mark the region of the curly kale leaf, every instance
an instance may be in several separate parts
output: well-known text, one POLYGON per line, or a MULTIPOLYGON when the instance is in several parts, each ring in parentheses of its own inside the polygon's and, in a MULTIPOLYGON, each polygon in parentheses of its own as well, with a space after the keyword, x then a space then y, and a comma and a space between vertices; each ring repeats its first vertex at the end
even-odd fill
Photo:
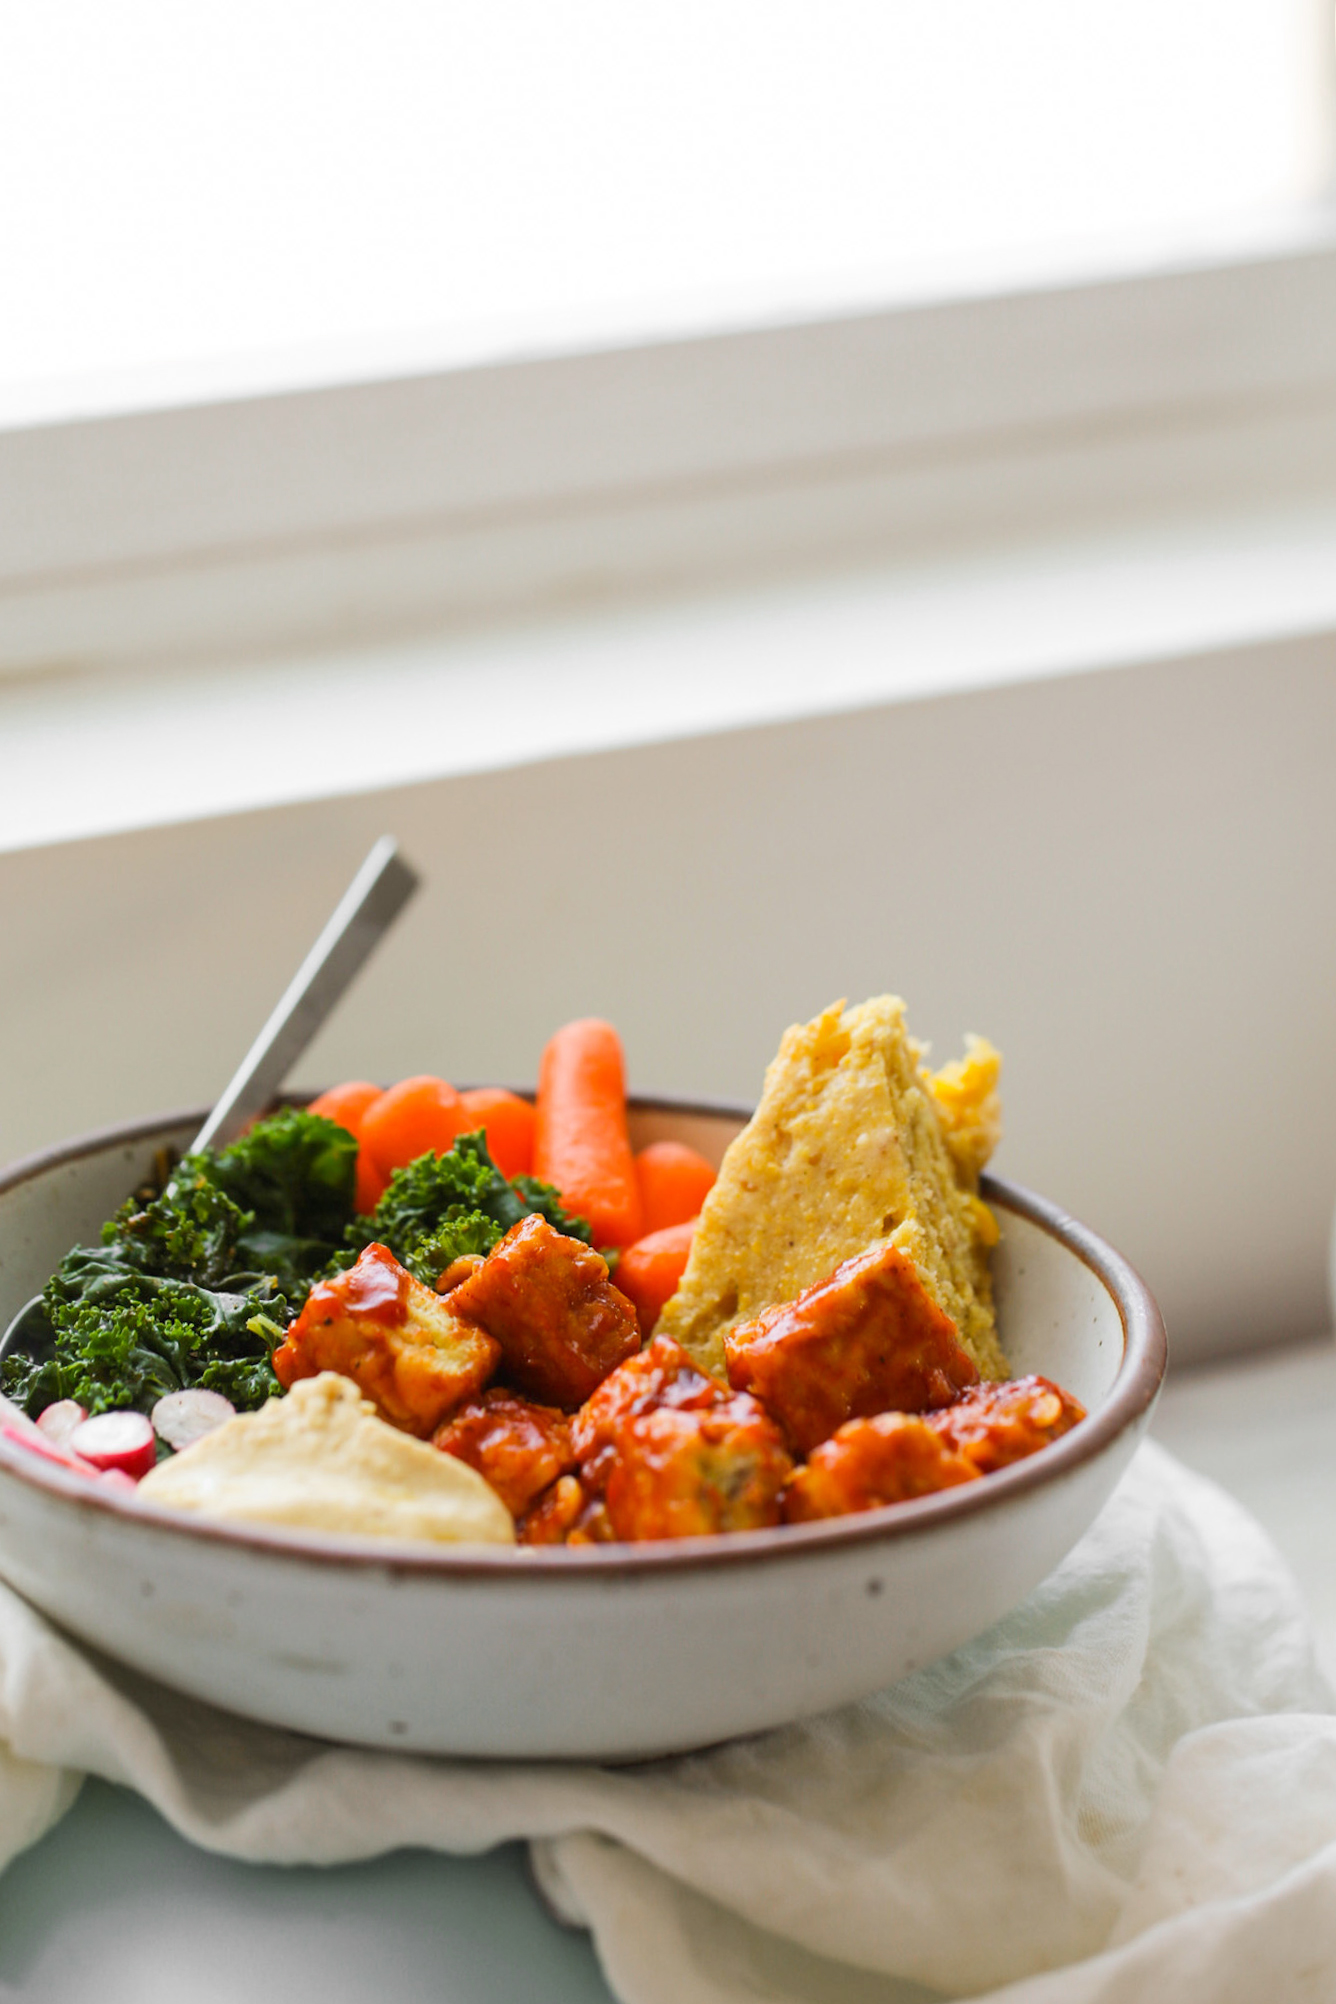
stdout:
POLYGON ((141 1243, 145 1270, 189 1278, 213 1286, 233 1272, 268 1275, 286 1296, 299 1306, 315 1276, 327 1265, 352 1215, 357 1155, 356 1138, 335 1123, 302 1110, 286 1109, 264 1120, 220 1154, 206 1149, 179 1162, 161 1198, 138 1211, 128 1204, 103 1232, 104 1242, 141 1243))
POLYGON ((270 1367, 271 1341, 246 1325, 262 1308, 287 1321, 287 1304, 266 1276, 236 1276, 230 1288, 211 1288, 182 1278, 151 1274, 121 1258, 121 1245, 73 1249, 49 1282, 42 1298, 52 1341, 47 1355, 12 1355, 3 1362, 4 1391, 34 1416, 55 1399, 72 1398, 92 1413, 131 1406, 145 1412, 166 1392, 206 1383, 225 1390, 237 1405, 254 1406, 279 1390, 270 1367), (221 1366, 227 1385, 209 1374, 221 1366))
MULTIPOLYGON (((103 1242, 120 1262, 161 1277, 187 1279, 211 1288, 230 1283, 233 1276, 267 1275, 286 1296, 300 1304, 343 1233, 344 1217, 331 1237, 299 1235, 274 1217, 304 1219, 294 1206, 270 1204, 268 1215, 258 1218, 254 1205, 243 1209, 239 1201, 249 1179, 252 1194, 264 1197, 263 1179, 237 1177, 233 1149, 218 1155, 206 1151, 183 1158, 160 1197, 142 1206, 131 1200, 102 1231, 103 1242)), ((261 1131, 259 1127, 244 1139, 250 1144, 261 1131)), ((357 1144, 348 1136, 355 1162, 357 1144)))
POLYGON ((351 1133, 334 1122, 303 1109, 286 1108, 256 1124, 247 1134, 215 1156, 211 1151, 185 1159, 175 1176, 189 1165, 197 1165, 205 1176, 240 1208, 251 1211, 258 1231, 337 1246, 353 1213, 358 1143, 351 1133))
POLYGON ((186 1157, 163 1194, 143 1206, 130 1199, 102 1229, 102 1243, 113 1263, 163 1278, 186 1279, 214 1287, 238 1266, 238 1245, 253 1224, 253 1213, 242 1209, 210 1179, 204 1157, 186 1157))
POLYGON ((249 1357, 216 1357, 204 1367, 196 1382, 201 1389, 217 1391, 228 1398, 238 1411, 256 1410, 269 1399, 281 1396, 282 1388, 273 1370, 267 1344, 263 1354, 249 1357))
POLYGON ((523 1201, 523 1214, 538 1213, 545 1217, 555 1230, 593 1245, 593 1236, 589 1224, 582 1218, 567 1212, 563 1207, 559 1193, 555 1187, 530 1176, 521 1174, 514 1179, 514 1186, 523 1201))
POLYGON ((50 1339, 42 1354, 6 1358, 0 1377, 6 1391, 34 1415, 57 1398, 73 1398, 92 1412, 128 1407, 147 1411, 164 1392, 195 1386, 221 1390, 240 1408, 254 1408, 279 1390, 269 1359, 316 1273, 328 1261, 351 1214, 357 1143, 347 1132, 317 1117, 285 1112, 257 1125, 242 1141, 218 1155, 206 1150, 181 1161, 161 1195, 145 1204, 131 1200, 103 1229, 101 1247, 75 1247, 48 1284, 42 1298, 50 1339))
POLYGON ((359 1246, 374 1236, 402 1257, 402 1252, 438 1229, 451 1216, 477 1212, 488 1216, 504 1231, 513 1220, 498 1213, 498 1205, 510 1196, 510 1187, 490 1159, 482 1132, 458 1137, 450 1150, 442 1155, 428 1151, 406 1166, 394 1172, 370 1220, 356 1220, 348 1243, 356 1236, 359 1246), (366 1236, 359 1236, 367 1223, 372 1228, 366 1236))
POLYGON ((445 1155, 428 1152, 394 1173, 371 1218, 356 1220, 344 1236, 349 1250, 357 1253, 372 1239, 387 1245, 404 1266, 429 1286, 454 1259, 466 1253, 487 1254, 499 1240, 506 1228, 495 1214, 498 1195, 509 1188, 492 1164, 481 1135, 461 1137, 445 1155))
POLYGON ((373 1238, 388 1246, 409 1270, 430 1283, 454 1259, 466 1253, 486 1253, 516 1222, 535 1211, 541 1212, 557 1229, 590 1243, 589 1226, 563 1211, 556 1190, 527 1176, 509 1182, 493 1164, 482 1130, 459 1136, 446 1154, 426 1153, 393 1175, 371 1219, 357 1219, 346 1234, 346 1246, 358 1252, 373 1238))
POLYGON ((419 1240, 409 1248, 401 1263, 427 1286, 434 1286, 440 1275, 457 1259, 471 1255, 484 1256, 498 1243, 502 1233, 496 1222, 481 1211, 462 1212, 444 1221, 434 1233, 419 1240))

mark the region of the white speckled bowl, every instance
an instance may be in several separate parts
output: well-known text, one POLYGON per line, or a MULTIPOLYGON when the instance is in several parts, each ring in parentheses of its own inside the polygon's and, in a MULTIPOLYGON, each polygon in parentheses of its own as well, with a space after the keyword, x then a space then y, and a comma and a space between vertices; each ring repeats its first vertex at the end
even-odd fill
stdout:
MULTIPOLYGON (((1086 1228, 1022 1189, 994 1180, 985 1191, 1002 1224, 995 1272, 1002 1337, 1017 1373, 1042 1372, 1078 1395, 1091 1417, 1040 1455, 966 1488, 843 1519, 712 1539, 622 1547, 452 1550, 211 1525, 106 1493, 0 1439, 0 1575, 72 1634, 170 1685, 246 1715, 334 1740, 443 1753, 490 1756, 628 1758, 704 1745, 859 1697, 946 1653, 1009 1611, 1055 1566, 1092 1522, 1144 1432, 1165 1371, 1165 1333, 1153 1299, 1128 1264, 1086 1228)), ((92 1135, 17 1165, 0 1179, 0 1328, 39 1287, 71 1244, 88 1238, 147 1172, 156 1148, 186 1145, 203 1117, 197 1113, 92 1135)), ((744 1111, 638 1100, 632 1112, 635 1145, 671 1134, 718 1158, 745 1118, 744 1111)))

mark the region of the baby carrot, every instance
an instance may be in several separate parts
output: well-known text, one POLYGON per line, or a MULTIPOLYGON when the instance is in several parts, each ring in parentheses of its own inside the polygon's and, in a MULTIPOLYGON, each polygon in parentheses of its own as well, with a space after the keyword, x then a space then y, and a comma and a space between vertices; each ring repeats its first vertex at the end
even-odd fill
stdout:
POLYGON ((716 1171, 702 1155, 685 1144, 670 1139, 651 1143, 634 1158, 642 1200, 644 1232, 648 1235, 697 1217, 716 1178, 716 1171))
POLYGON ((465 1124, 460 1093, 445 1081, 432 1075, 417 1075, 401 1081, 380 1095, 363 1113, 359 1137, 385 1179, 427 1151, 446 1153, 465 1124))
POLYGON ((480 1127, 484 1129, 489 1153, 503 1175, 509 1179, 532 1170, 536 1113, 531 1103, 504 1089, 487 1087, 464 1092, 460 1097, 464 1116, 460 1132, 471 1132, 480 1127))
POLYGON ((361 1119, 372 1102, 380 1097, 384 1089, 380 1086, 364 1081, 351 1081, 331 1088, 310 1102, 308 1111, 336 1122, 355 1135, 359 1135, 361 1119))
POLYGON ((686 1265, 698 1220, 694 1218, 647 1234, 622 1252, 613 1276, 613 1285, 630 1299, 636 1310, 643 1338, 648 1340, 666 1303, 676 1291, 686 1265))
POLYGON ((533 1173, 557 1187, 568 1210, 589 1220, 596 1245, 626 1246, 642 1235, 642 1205, 626 1124, 624 1064, 621 1042, 613 1026, 598 1019, 582 1019, 562 1027, 547 1044, 540 1064, 533 1173))
POLYGON ((359 1139, 355 1201, 358 1214, 365 1216, 373 1212, 386 1185, 386 1179, 372 1158, 369 1149, 362 1144, 360 1130, 362 1118, 372 1104, 382 1096, 383 1088, 366 1081, 353 1081, 331 1088, 311 1102, 308 1110, 336 1122, 359 1139))
POLYGON ((375 1209, 387 1186, 388 1178, 383 1174, 366 1146, 359 1142, 356 1172, 355 1197, 355 1208, 359 1216, 368 1217, 375 1209))

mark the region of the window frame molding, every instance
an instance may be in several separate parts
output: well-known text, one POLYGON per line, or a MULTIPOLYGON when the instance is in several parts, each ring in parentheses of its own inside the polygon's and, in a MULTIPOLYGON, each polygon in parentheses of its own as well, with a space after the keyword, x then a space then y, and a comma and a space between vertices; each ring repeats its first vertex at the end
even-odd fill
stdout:
POLYGON ((1324 486, 1323 459, 1295 442, 1328 435, 1336 414, 1336 208, 1296 214, 1243 246, 1145 268, 661 340, 350 380, 334 385, 0 428, 0 669, 283 652, 370 639, 857 557, 884 562, 906 548, 951 550, 1040 533, 1054 522, 1165 505, 1227 507, 1324 486))

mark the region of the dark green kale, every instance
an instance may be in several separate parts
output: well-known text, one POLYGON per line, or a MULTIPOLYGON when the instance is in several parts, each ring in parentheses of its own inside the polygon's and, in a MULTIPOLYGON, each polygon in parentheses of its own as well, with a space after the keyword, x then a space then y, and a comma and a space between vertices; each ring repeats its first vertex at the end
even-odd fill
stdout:
POLYGON ((457 1259, 471 1255, 485 1256, 502 1237, 499 1226, 482 1211, 470 1211, 443 1222, 437 1231, 419 1240, 411 1246, 400 1262, 427 1286, 434 1286, 440 1275, 457 1259))
POLYGON ((373 1239, 385 1244, 408 1269, 430 1285, 451 1260, 467 1253, 486 1254, 513 1225, 531 1212, 540 1211, 558 1230, 591 1243, 589 1225, 563 1211, 556 1189, 527 1176, 508 1182, 491 1160, 483 1130, 459 1136, 446 1154, 426 1153, 393 1175, 371 1219, 357 1218, 346 1234, 347 1249, 357 1253, 373 1239))
POLYGON ((373 1239, 387 1245, 405 1267, 428 1286, 456 1259, 466 1254, 486 1255, 503 1235, 505 1227, 494 1213, 501 1193, 510 1190, 491 1163, 481 1134, 461 1137, 445 1155, 428 1152, 394 1173, 371 1219, 357 1219, 345 1235, 350 1255, 373 1239))
POLYGON ((194 1281, 207 1287, 216 1284, 237 1267, 237 1245, 253 1224, 253 1213, 244 1210, 210 1180, 204 1157, 185 1157, 162 1194, 144 1205, 131 1198, 102 1229, 101 1238, 116 1264, 159 1277, 194 1281))
POLYGON ((353 1215, 357 1154, 357 1140, 338 1124, 301 1109, 285 1109, 262 1121, 220 1154, 209 1151, 182 1159, 168 1188, 179 1192, 201 1181, 246 1214, 234 1237, 233 1263, 251 1272, 269 1275, 298 1309, 316 1275, 326 1267, 353 1215))
POLYGON ((146 1412, 164 1392, 196 1386, 219 1390, 244 1410, 279 1392, 270 1363, 272 1351, 338 1245, 352 1212, 357 1143, 348 1132, 317 1116, 286 1110, 261 1123, 228 1150, 187 1156, 178 1164, 161 1195, 146 1203, 131 1200, 103 1229, 100 1248, 75 1247, 49 1282, 42 1298, 51 1341, 42 1355, 12 1355, 0 1368, 4 1391, 34 1415, 57 1398, 73 1398, 92 1412, 131 1406, 146 1412))
POLYGON ((279 1390, 270 1365, 272 1345, 268 1333, 249 1326, 267 1310, 287 1322, 288 1306, 268 1276, 237 1274, 224 1286, 209 1287, 182 1278, 146 1272, 139 1263, 140 1247, 128 1261, 123 1244, 73 1249, 49 1282, 42 1298, 52 1343, 44 1356, 13 1355, 3 1360, 4 1391, 34 1416, 55 1399, 72 1398, 92 1413, 131 1406, 146 1413, 165 1392, 201 1385, 225 1392, 239 1407, 254 1407, 279 1390))
MULTIPOLYGON (((447 1154, 422 1154, 406 1168, 397 1168, 371 1218, 358 1218, 350 1225, 346 1243, 358 1250, 377 1237, 408 1268, 420 1244, 453 1226, 466 1226, 479 1237, 488 1221, 494 1227, 490 1245, 476 1247, 485 1253, 514 1225, 537 1209, 560 1233, 592 1243, 588 1224, 561 1208, 561 1199, 553 1186, 532 1176, 519 1176, 509 1183, 487 1150, 487 1137, 481 1127, 476 1134, 461 1134, 447 1154)), ((472 1243, 460 1250, 476 1250, 472 1243)))
POLYGON ((353 1213, 358 1145, 354 1136, 336 1123, 302 1109, 287 1108, 265 1119, 217 1156, 207 1150, 201 1159, 206 1176, 241 1208, 252 1212, 258 1232, 331 1245, 338 1244, 353 1213))
MULTIPOLYGON (((419 1243, 453 1220, 476 1213, 487 1217, 502 1233, 515 1220, 497 1213, 497 1205, 513 1197, 509 1186, 492 1163, 481 1132, 458 1137, 448 1153, 427 1152, 394 1173, 370 1219, 357 1218, 346 1235, 346 1243, 358 1250, 374 1238, 387 1245, 401 1261, 419 1243)), ((517 1207, 515 1217, 524 1214, 517 1207)))
POLYGON ((567 1236, 577 1238, 592 1246, 593 1242, 592 1230, 586 1220, 567 1212, 563 1207, 558 1190, 552 1185, 530 1176, 521 1174, 514 1179, 514 1187, 523 1199, 523 1214, 540 1213, 558 1231, 567 1236))

